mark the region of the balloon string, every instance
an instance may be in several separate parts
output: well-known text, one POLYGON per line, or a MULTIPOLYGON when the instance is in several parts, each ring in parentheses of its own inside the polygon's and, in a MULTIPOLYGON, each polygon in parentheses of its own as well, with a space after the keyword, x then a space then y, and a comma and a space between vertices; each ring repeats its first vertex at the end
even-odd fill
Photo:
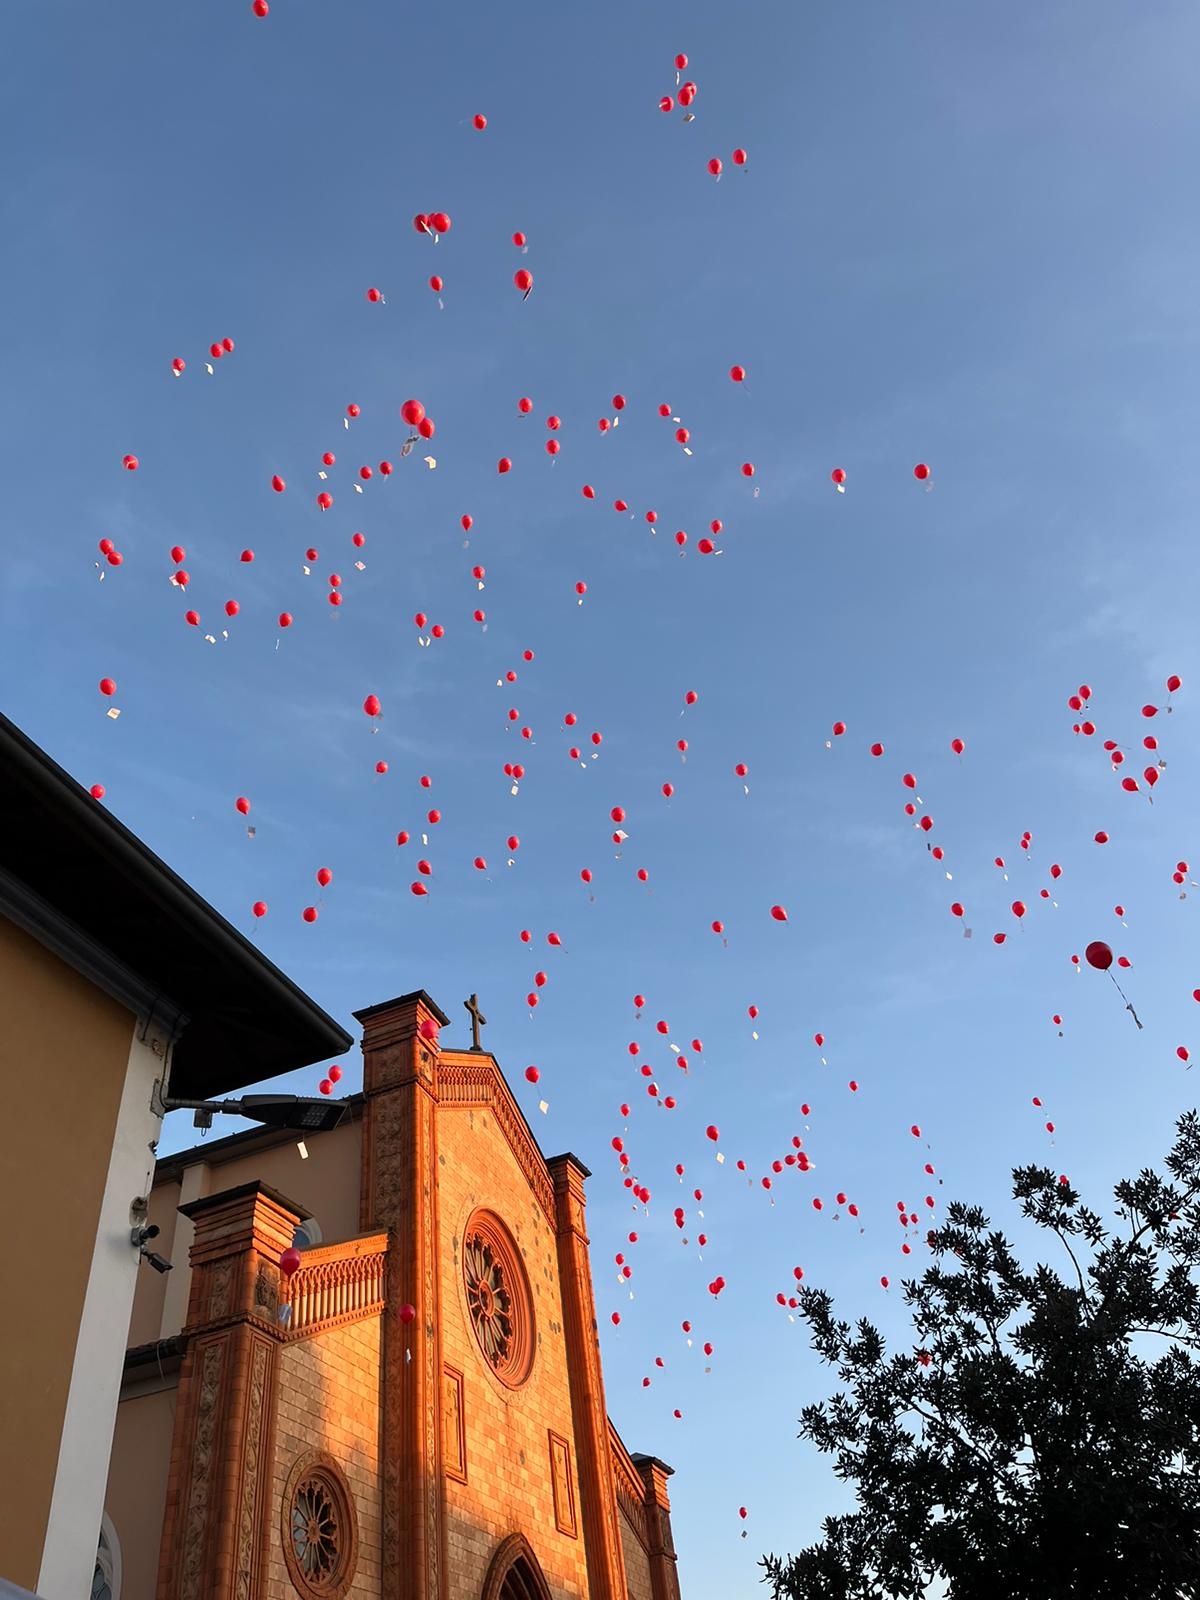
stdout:
POLYGON ((1143 1026, 1134 1008, 1125 995, 1119 984, 1109 968, 1109 975, 1119 995, 1124 1002, 1127 1010, 1133 1018, 1138 1029, 1142 1030, 1143 1026))

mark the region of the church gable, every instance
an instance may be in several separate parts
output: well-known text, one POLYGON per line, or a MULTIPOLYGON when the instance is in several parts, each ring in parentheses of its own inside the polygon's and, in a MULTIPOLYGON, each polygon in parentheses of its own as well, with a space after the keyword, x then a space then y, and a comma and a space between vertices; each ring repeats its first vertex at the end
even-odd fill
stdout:
MULTIPOLYGON (((303 1209, 259 1178, 183 1203, 180 1216, 195 1232, 160 1560, 159 1600, 258 1600, 297 1593, 322 1600, 678 1600, 663 1463, 627 1454, 607 1419, 586 1230, 586 1168, 571 1154, 545 1161, 497 1065, 483 1050, 441 1054, 438 1029, 446 1020, 430 997, 419 991, 363 1012, 365 1072, 361 1154, 360 1234, 296 1251, 290 1245, 303 1209)), ((258 1150, 270 1167, 281 1153, 258 1150)))
POLYGON ((579 1490, 568 1359, 564 1335, 553 1180, 494 1061, 482 1055, 442 1055, 437 1070, 438 1126, 437 1210, 439 1219, 443 1377, 443 1451, 447 1481, 447 1534, 451 1567, 461 1574, 464 1594, 481 1593, 498 1546, 513 1534, 527 1539, 555 1595, 587 1594, 587 1560, 578 1520, 579 1490))

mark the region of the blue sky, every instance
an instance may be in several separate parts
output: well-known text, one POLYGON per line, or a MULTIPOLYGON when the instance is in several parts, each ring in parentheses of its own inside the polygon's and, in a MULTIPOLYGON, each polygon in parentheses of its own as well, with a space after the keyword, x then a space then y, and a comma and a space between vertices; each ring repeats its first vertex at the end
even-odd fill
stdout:
POLYGON ((1200 30, 1194 7, 940 5, 801 7, 409 7, 274 0, 268 20, 223 0, 203 7, 30 6, 7 18, 0 111, 16 161, 5 185, 5 709, 240 927, 262 897, 261 947, 336 1015, 423 986, 456 1018, 471 989, 545 1149, 574 1148, 590 1165, 594 1264, 610 1408, 630 1445, 673 1461, 683 1592, 692 1600, 752 1592, 759 1552, 799 1547, 845 1499, 820 1458, 794 1439, 798 1410, 830 1384, 775 1298, 794 1267, 900 1335, 901 1254, 896 1201, 920 1202, 930 1159, 951 1193, 1001 1208, 1011 1164, 1043 1159, 1094 1192, 1160 1155, 1193 1090, 1174 1049, 1200 1050, 1198 895, 1181 901, 1170 871, 1200 851, 1194 718, 1200 232, 1188 200, 1200 160, 1192 71, 1200 30), (1122 793, 1099 742, 1139 745, 1170 672, 1185 688, 1155 724, 1167 765, 1153 800, 1122 793), (1092 937, 1128 953, 1139 1034, 1106 981, 1069 963, 1092 937), (436 420, 436 471, 400 454, 400 402, 415 396, 436 420), (682 49, 700 89, 691 125, 656 110, 682 49), (608 1144, 621 1131, 653 1201, 634 1218, 608 1144), (944 864, 903 814, 902 772, 915 772, 944 864), (686 1080, 652 1030, 658 1017, 705 1048, 686 1080), (795 1134, 815 1169, 750 1186, 795 1134), (605 735, 597 761, 570 762, 565 712, 605 735), (679 1108, 654 1108, 626 1048, 634 1039, 679 1108), (1074 739, 1066 696, 1091 684, 1096 737, 1074 739), (432 804, 444 813, 425 850, 393 843, 432 804), (413 212, 442 209, 455 227, 437 247, 412 229, 413 212), (312 928, 299 920, 322 864, 336 874, 312 928), (315 507, 322 450, 336 451, 330 512, 315 507), (710 1373, 679 1331, 684 1317, 717 1346, 710 1373), (632 1302, 611 1260, 634 1227, 632 1302), (692 431, 689 459, 656 409, 665 400, 692 431), (193 580, 186 600, 166 582, 177 542, 193 580), (397 471, 352 492, 357 466, 387 458, 397 471), (203 640, 231 596, 243 609, 216 646, 203 640), (99 582, 96 541, 106 535, 126 558, 99 582), (694 553, 713 516, 724 522, 720 558, 694 553), (417 646, 416 610, 448 629, 428 651, 417 646), (708 1246, 698 1260, 692 1181, 702 1187, 708 1246), (409 894, 419 854, 435 867, 427 899, 409 894), (228 334, 237 350, 206 374, 206 346, 228 334), (543 452, 549 413, 563 417, 557 462, 543 452), (597 431, 618 391, 629 400, 618 430, 597 431), (550 975, 535 1015, 523 999, 537 967, 550 975), (612 805, 629 814, 620 859, 610 841, 612 805), (370 691, 385 707, 377 734, 359 708, 370 691), (840 1189, 859 1204, 861 1229, 832 1203, 840 1189), (327 605, 327 573, 343 575, 344 606, 327 605), (536 277, 525 304, 511 282, 522 264, 536 277), (115 724, 95 687, 117 679, 115 724), (251 797, 253 840, 232 804, 251 797), (527 766, 517 798, 504 761, 527 766), (686 1248, 670 1218, 687 1204, 686 1248))

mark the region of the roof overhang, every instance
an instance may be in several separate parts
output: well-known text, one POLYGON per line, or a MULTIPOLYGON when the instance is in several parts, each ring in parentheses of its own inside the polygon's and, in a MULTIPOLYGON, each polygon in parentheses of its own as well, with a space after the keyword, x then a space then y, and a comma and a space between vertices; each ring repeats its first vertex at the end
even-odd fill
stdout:
POLYGON ((144 991, 160 999, 164 1008, 187 1020, 174 1047, 170 1091, 181 1098, 210 1098, 323 1060, 351 1048, 351 1036, 183 880, 8 719, 0 713, 0 860, 11 899, 27 886, 30 903, 52 908, 62 926, 73 930, 78 945, 107 955, 114 968, 135 976, 144 991))

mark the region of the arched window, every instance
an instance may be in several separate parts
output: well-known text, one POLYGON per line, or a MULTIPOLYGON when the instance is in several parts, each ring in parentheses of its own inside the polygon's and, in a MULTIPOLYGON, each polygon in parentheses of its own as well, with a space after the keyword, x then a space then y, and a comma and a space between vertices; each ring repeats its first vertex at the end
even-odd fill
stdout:
POLYGON ((299 1223, 295 1231, 292 1243, 294 1248, 301 1250, 312 1247, 321 1243, 323 1238, 321 1227, 315 1218, 310 1217, 299 1223))
POLYGON ((505 1539, 495 1553, 483 1585, 483 1600, 552 1600, 551 1592, 533 1550, 523 1535, 515 1534, 505 1539))
POLYGON ((109 1517, 104 1513, 99 1539, 95 1567, 91 1589, 91 1600, 120 1600, 121 1582, 121 1561, 119 1540, 109 1517))

